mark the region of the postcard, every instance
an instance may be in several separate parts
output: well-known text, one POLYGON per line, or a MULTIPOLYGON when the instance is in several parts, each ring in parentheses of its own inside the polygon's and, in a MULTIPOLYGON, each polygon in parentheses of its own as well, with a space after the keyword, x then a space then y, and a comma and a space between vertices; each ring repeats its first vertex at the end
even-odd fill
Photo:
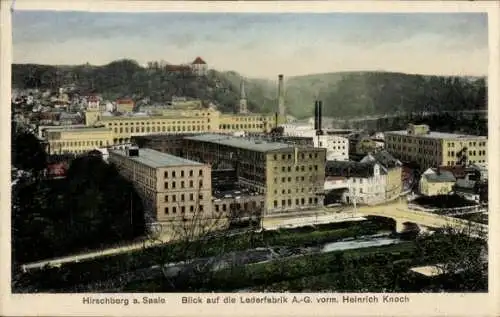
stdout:
POLYGON ((235 1, 1 1, 2 137, 2 182, 2 227, 1 314, 9 316, 81 315, 152 316, 316 316, 497 316, 500 312, 498 293, 498 184, 494 181, 498 176, 499 126, 499 1, 382 1, 235 1))

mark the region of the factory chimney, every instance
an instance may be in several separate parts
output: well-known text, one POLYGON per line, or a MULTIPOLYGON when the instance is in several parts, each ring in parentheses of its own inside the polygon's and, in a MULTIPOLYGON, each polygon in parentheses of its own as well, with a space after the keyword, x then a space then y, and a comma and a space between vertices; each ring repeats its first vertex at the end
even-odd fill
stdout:
POLYGON ((321 135, 323 134, 322 129, 322 100, 318 101, 318 126, 319 134, 321 135))
POLYGON ((317 131, 319 130, 318 123, 318 107, 319 103, 316 99, 315 101, 314 108, 314 130, 317 131))
POLYGON ((279 74, 278 77, 278 109, 279 115, 283 118, 285 118, 285 99, 284 82, 284 78, 283 74, 279 74))

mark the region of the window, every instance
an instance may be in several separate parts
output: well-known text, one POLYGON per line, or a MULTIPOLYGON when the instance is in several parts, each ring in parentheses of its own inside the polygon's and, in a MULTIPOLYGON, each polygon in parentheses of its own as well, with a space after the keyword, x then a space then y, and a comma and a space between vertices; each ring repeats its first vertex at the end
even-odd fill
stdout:
POLYGON ((190 180, 189 183, 189 187, 192 188, 194 187, 194 184, 192 180, 190 180))
POLYGON ((291 206, 292 204, 292 200, 290 199, 288 199, 288 206, 291 206))
POLYGON ((181 206, 181 213, 183 213, 184 215, 185 211, 185 206, 181 206))
POLYGON ((164 208, 164 213, 167 214, 169 214, 169 208, 167 207, 164 208))
POLYGON ((202 212, 204 211, 204 205, 199 205, 199 211, 202 212))
POLYGON ((172 171, 172 177, 175 178, 176 176, 176 172, 174 171, 172 171))
POLYGON ((218 212, 219 212, 219 205, 215 205, 215 211, 218 212))
POLYGON ((174 180, 172 183, 172 188, 176 188, 176 183, 174 180))
POLYGON ((296 205, 299 205, 299 199, 297 198, 295 202, 296 205))
POLYGON ((182 169, 181 173, 181 177, 184 177, 184 171, 182 169))
POLYGON ((203 176, 203 172, 200 168, 199 172, 199 176, 203 176))
POLYGON ((199 200, 203 200, 203 194, 200 194, 199 196, 199 200))
POLYGON ((283 208, 286 204, 286 201, 284 200, 282 200, 281 204, 283 208))
POLYGON ((191 192, 191 194, 189 194, 189 200, 192 201, 194 200, 194 196, 191 192))
POLYGON ((288 170, 288 172, 291 172, 291 167, 289 165, 288 170))
POLYGON ((277 208, 278 206, 278 201, 276 200, 274 200, 274 208, 277 208))
MULTIPOLYGON (((168 189, 168 182, 165 182, 164 184, 164 188, 167 189, 168 189)), ((174 183, 175 183, 175 182, 174 181, 174 183)))
POLYGON ((203 186, 203 182, 201 179, 199 182, 199 188, 202 188, 203 186))
POLYGON ((192 204, 190 207, 190 212, 193 213, 194 211, 194 207, 192 204))
POLYGON ((168 195, 165 195, 165 199, 164 197, 166 203, 167 201, 168 203, 168 195))
POLYGON ((316 165, 314 165, 314 170, 317 171, 318 170, 318 166, 316 165))
POLYGON ((175 202, 176 202, 176 195, 172 195, 172 201, 175 202))
POLYGON ((282 172, 285 172, 285 167, 283 165, 282 170, 282 172))
POLYGON ((193 170, 190 170, 189 172, 189 176, 192 177, 193 175, 193 170))
POLYGON ((181 181, 181 188, 185 188, 185 184, 184 181, 181 181))
POLYGON ((168 173, 166 170, 164 173, 164 178, 168 178, 168 173))
POLYGON ((172 211, 175 215, 176 211, 176 207, 174 207, 176 206, 172 207, 172 211))

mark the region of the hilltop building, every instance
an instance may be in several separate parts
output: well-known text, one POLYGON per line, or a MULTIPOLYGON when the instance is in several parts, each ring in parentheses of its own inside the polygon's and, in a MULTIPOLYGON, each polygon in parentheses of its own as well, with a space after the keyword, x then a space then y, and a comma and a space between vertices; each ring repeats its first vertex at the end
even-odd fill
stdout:
POLYGON ((191 68, 192 72, 198 76, 204 76, 207 74, 208 70, 208 66, 206 62, 200 57, 197 57, 191 64, 191 68))

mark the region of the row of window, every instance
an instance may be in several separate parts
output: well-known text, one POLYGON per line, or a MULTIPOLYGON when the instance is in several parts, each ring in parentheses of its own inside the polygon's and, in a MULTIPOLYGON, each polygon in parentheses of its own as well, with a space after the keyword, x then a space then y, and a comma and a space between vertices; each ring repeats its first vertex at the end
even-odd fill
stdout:
MULTIPOLYGON (((224 212, 228 210, 228 207, 234 210, 241 210, 243 206, 243 210, 248 210, 250 202, 246 202, 242 205, 241 203, 225 204, 216 204, 215 207, 215 211, 218 212, 222 210, 224 212)), ((255 209, 256 207, 257 209, 257 201, 252 201, 251 203, 251 207, 255 209)), ((264 202, 262 201, 260 202, 261 206, 262 208, 263 206, 264 202)))
MULTIPOLYGON (((292 154, 282 154, 281 156, 281 160, 291 160, 292 158, 292 154)), ((318 153, 309 153, 308 157, 311 159, 314 157, 314 158, 318 158, 318 153)), ((301 159, 305 159, 305 154, 303 153, 301 153, 300 156, 301 159)), ((278 156, 279 157, 276 153, 273 158, 275 159, 273 160, 278 160, 278 156)))
MULTIPOLYGON (((292 177, 281 177, 281 183, 288 183, 292 182, 292 177)), ((301 182, 305 181, 305 177, 303 176, 297 176, 295 180, 297 181, 295 182, 303 181, 301 182)), ((312 182, 317 178, 314 176, 309 176, 309 181, 312 182)), ((278 178, 275 177, 274 180, 274 184, 277 184, 278 182, 278 178)))
MULTIPOLYGON (((177 212, 177 206, 172 206, 174 207, 166 207, 164 208, 164 212, 165 214, 169 214, 171 210, 172 214, 176 214, 177 212)), ((185 214, 186 210, 186 206, 180 206, 180 212, 181 214, 185 214)), ((194 213, 195 209, 195 207, 194 205, 190 205, 189 207, 189 211, 190 213, 194 213)), ((198 207, 198 211, 201 212, 205 211, 204 210, 204 205, 199 205, 198 207)))
MULTIPOLYGON (((488 142, 484 141, 477 142, 475 141, 469 141, 468 144, 470 146, 477 146, 475 145, 482 146, 486 146, 486 143, 488 142)), ((446 145, 449 147, 455 147, 455 143, 454 142, 450 142, 446 145)))
MULTIPOLYGON (((287 167, 282 165, 281 172, 292 172, 292 167, 290 166, 287 167)), ((305 170, 305 166, 303 165, 301 166, 296 166, 295 169, 296 172, 300 171, 304 172, 305 170)), ((309 165, 308 169, 311 171, 314 169, 314 171, 318 171, 318 165, 309 165)), ((274 167, 274 172, 277 173, 278 171, 278 166, 274 167)))
POLYGON ((110 141, 95 140, 92 140, 88 141, 70 141, 54 142, 50 142, 52 143, 52 147, 65 147, 86 146, 101 146, 110 145, 110 141))
MULTIPOLYGON (((169 197, 169 195, 165 195, 164 197, 164 201, 166 202, 170 202, 169 199, 173 202, 177 202, 177 196, 179 195, 174 194, 173 195, 172 194, 170 199, 169 197)), ((186 197, 185 194, 179 194, 180 202, 184 202, 186 197)), ((189 201, 194 201, 194 196, 196 196, 192 193, 191 192, 188 196, 189 201)), ((203 194, 199 194, 198 197, 199 200, 203 200, 203 194)))
MULTIPOLYGON (((191 180, 189 181, 189 185, 187 188, 194 188, 194 184, 193 180, 191 180)), ((180 181, 180 187, 181 189, 186 188, 185 184, 185 181, 180 181)), ((172 181, 171 183, 171 187, 172 189, 176 189, 176 181, 172 181)), ((165 182, 164 185, 164 189, 169 189, 169 182, 165 182)), ((203 188, 203 180, 200 180, 199 183, 199 187, 197 188, 203 188)))
MULTIPOLYGON (((292 205, 292 199, 288 199, 288 200, 283 199, 282 201, 281 199, 281 203, 280 207, 278 204, 278 200, 274 200, 274 208, 285 207, 291 207, 292 205)), ((306 205, 306 201, 305 198, 300 198, 302 199, 296 198, 295 201, 295 205, 298 206, 302 205, 302 206, 306 205)), ((318 199, 316 196, 315 198, 309 197, 308 200, 308 204, 310 205, 314 203, 315 205, 318 204, 318 199)))
MULTIPOLYGON (((193 170, 189 170, 188 173, 189 177, 193 177, 194 176, 194 172, 193 170)), ((170 175, 171 175, 171 178, 176 178, 176 171, 172 171, 170 175)), ((200 169, 198 171, 198 176, 203 176, 203 171, 204 170, 200 169)), ((180 172, 180 177, 185 177, 185 172, 186 171, 182 170, 180 172)), ((169 175, 168 171, 165 171, 164 174, 164 178, 168 178, 169 176, 169 175)))
POLYGON ((113 130, 115 134, 122 133, 133 133, 166 132, 174 132, 189 131, 187 132, 194 131, 201 131, 210 130, 210 126, 207 127, 198 125, 199 126, 181 126, 183 127, 178 126, 168 127, 163 126, 160 131, 160 127, 138 127, 129 127, 131 128, 125 127, 126 128, 120 127, 121 128, 115 127, 113 130))
POLYGON ((262 129, 264 128, 264 124, 222 124, 218 126, 220 130, 226 130, 245 129, 254 129, 258 128, 262 129))
MULTIPOLYGON (((281 190, 281 194, 291 194, 292 192, 292 190, 290 189, 287 190, 283 189, 281 190)), ((295 192, 297 193, 302 192, 300 193, 304 193, 305 192, 305 188, 300 188, 300 190, 299 192, 299 188, 296 188, 295 192)), ((311 186, 308 190, 308 193, 312 193, 314 192, 312 187, 311 186)), ((274 194, 276 195, 278 194, 278 190, 274 190, 274 194)))

